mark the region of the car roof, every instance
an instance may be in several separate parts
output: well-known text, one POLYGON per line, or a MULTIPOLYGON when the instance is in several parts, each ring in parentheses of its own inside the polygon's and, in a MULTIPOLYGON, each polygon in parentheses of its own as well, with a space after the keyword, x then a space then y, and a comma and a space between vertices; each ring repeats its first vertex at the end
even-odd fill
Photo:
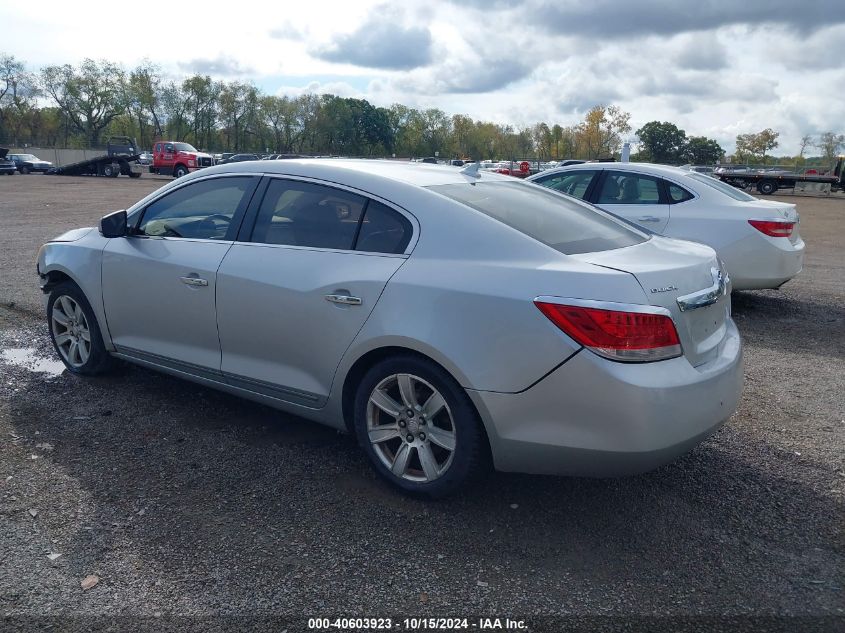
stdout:
MULTIPOLYGON (((673 177, 681 175, 689 175, 688 171, 677 167, 659 164, 646 163, 618 162, 607 162, 603 163, 584 163, 565 166, 542 171, 537 174, 546 176, 559 172, 581 170, 594 170, 598 169, 611 170, 621 170, 673 177)), ((532 177, 528 179, 533 179, 536 177, 532 177)))
POLYGON ((421 187, 493 180, 511 182, 515 182, 514 178, 483 171, 479 171, 477 176, 465 175, 460 169, 450 165, 438 165, 420 162, 364 159, 287 159, 282 161, 246 161, 212 167, 194 172, 192 176, 210 175, 216 173, 252 173, 273 174, 312 177, 339 182, 354 186, 356 181, 379 179, 400 182, 421 187))

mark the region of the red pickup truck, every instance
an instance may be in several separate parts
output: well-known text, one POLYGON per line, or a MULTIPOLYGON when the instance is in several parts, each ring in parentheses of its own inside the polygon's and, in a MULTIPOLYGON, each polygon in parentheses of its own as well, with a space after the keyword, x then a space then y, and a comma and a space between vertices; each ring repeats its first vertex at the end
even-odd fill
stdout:
POLYGON ((209 154, 200 152, 188 143, 168 141, 155 141, 153 148, 153 159, 150 169, 151 173, 167 175, 172 175, 177 178, 185 175, 197 169, 214 165, 213 157, 209 154))

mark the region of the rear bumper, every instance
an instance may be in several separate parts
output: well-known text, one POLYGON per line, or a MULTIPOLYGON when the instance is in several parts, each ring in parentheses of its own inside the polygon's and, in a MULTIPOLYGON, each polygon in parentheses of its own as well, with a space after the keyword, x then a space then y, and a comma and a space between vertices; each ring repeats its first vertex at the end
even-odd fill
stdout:
POLYGON ((733 290, 745 290, 777 288, 799 274, 803 268, 805 244, 801 238, 794 244, 786 238, 773 238, 761 235, 752 235, 733 244, 729 247, 718 252, 725 264, 731 277, 733 290))
POLYGON ((513 394, 477 391, 467 391, 481 414, 488 432, 495 465, 498 470, 542 474, 566 474, 584 476, 615 476, 648 471, 685 453, 716 430, 736 409, 742 391, 743 365, 740 338, 734 322, 728 320, 726 338, 720 346, 718 358, 695 368, 684 357, 652 363, 628 364, 608 361, 586 350, 581 351, 551 374, 524 392, 513 394))

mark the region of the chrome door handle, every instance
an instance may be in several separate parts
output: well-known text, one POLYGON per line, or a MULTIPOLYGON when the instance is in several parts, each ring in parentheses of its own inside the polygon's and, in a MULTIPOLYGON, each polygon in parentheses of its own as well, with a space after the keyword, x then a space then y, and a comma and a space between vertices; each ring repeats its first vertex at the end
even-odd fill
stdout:
POLYGON ((330 295, 325 295, 325 299, 330 302, 345 305, 362 305, 362 299, 358 297, 350 296, 346 295, 328 294, 330 295))
POLYGON ((645 216, 638 218, 638 221, 649 222, 659 222, 662 220, 658 217, 652 216, 645 216))
POLYGON ((203 287, 208 286, 208 281, 197 277, 180 277, 180 280, 185 284, 191 286, 203 287))

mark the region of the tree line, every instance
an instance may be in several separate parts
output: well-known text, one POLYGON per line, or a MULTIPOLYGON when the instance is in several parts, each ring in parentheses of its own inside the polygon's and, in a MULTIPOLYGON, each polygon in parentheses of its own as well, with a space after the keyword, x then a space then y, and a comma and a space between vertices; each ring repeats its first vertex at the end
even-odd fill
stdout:
MULTIPOLYGON (((123 66, 104 60, 86 59, 79 64, 49 65, 33 72, 12 55, 0 54, 0 138, 5 144, 74 147, 101 147, 110 135, 134 136, 145 149, 158 139, 185 141, 207 151, 294 153, 316 155, 377 156, 426 156, 487 158, 594 159, 618 156, 624 139, 631 135, 630 114, 615 105, 596 105, 574 126, 540 122, 523 128, 476 120, 462 114, 449 115, 438 108, 418 109, 399 104, 379 108, 366 100, 328 95, 305 94, 296 97, 268 95, 249 82, 216 80, 198 73, 181 80, 168 77, 149 60, 127 71, 123 66)), ((653 121, 636 130, 639 150, 632 159, 668 163, 715 164, 725 153, 715 140, 699 136, 688 137, 672 123, 653 121)), ((766 157, 766 152, 777 146, 777 132, 767 131, 737 137, 737 158, 766 157)), ((831 133, 834 155, 844 138, 831 133)), ((809 136, 801 151, 813 144, 809 136)))

